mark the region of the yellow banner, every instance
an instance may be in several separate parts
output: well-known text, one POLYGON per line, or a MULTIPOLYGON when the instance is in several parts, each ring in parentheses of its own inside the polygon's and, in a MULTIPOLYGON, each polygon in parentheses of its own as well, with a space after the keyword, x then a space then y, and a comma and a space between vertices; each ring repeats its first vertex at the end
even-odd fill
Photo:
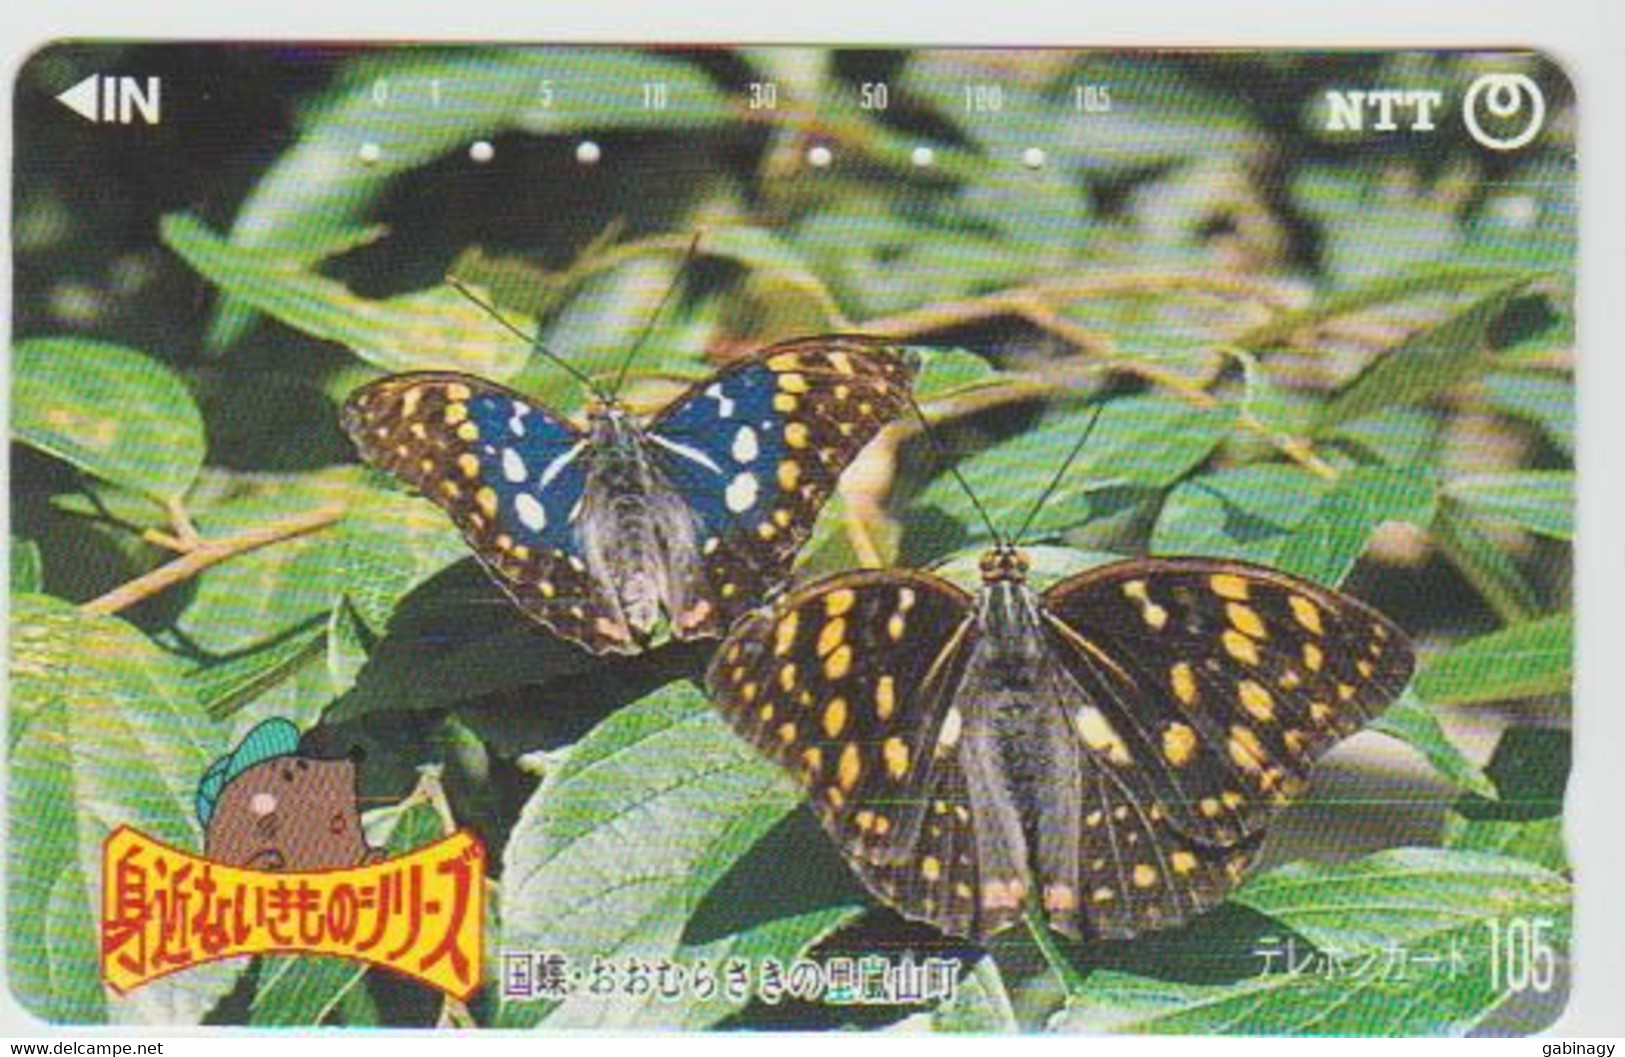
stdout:
POLYGON ((101 960, 103 980, 119 994, 154 979, 211 960, 254 954, 309 953, 349 957, 398 971, 465 1000, 481 981, 485 878, 484 845, 464 830, 403 856, 363 867, 311 873, 271 872, 228 867, 167 845, 127 827, 119 827, 104 843, 101 960))

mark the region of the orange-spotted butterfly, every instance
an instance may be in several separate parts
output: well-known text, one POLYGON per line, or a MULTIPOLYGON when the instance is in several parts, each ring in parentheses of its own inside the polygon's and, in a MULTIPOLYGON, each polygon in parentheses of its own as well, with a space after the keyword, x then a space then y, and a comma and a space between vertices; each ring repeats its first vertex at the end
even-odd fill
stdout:
POLYGON ((437 372, 392 375, 355 391, 343 407, 342 423, 367 461, 404 481, 447 511, 490 574, 523 611, 553 632, 595 653, 639 651, 664 617, 678 639, 714 637, 788 578, 791 564, 843 470, 872 438, 907 405, 914 358, 891 342, 862 336, 836 335, 788 341, 743 357, 693 386, 645 423, 612 396, 595 389, 584 430, 509 389, 475 377, 437 372))
POLYGON ((739 623, 715 655, 706 677, 711 699, 736 730, 802 783, 823 826, 873 894, 902 914, 979 941, 1019 921, 1030 898, 1053 929, 1072 937, 1122 938, 1179 924, 1223 900, 1255 861, 1268 821, 1303 786, 1312 761, 1388 707, 1409 681, 1415 660, 1405 635, 1384 616, 1350 596, 1256 564, 1196 557, 1121 560, 1072 576, 1039 593, 1029 584, 1025 553, 994 531, 995 545, 981 558, 981 588, 975 595, 929 572, 899 570, 851 571, 791 591, 739 623))

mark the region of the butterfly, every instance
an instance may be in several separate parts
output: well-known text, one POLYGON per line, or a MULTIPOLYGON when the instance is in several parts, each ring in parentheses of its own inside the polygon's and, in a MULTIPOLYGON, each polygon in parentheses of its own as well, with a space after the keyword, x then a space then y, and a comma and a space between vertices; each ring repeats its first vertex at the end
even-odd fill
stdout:
POLYGON ((485 568, 522 611, 554 633, 596 654, 638 652, 664 620, 678 639, 717 637, 739 616, 788 579, 791 564, 841 473, 867 443, 908 404, 914 357, 893 343, 862 336, 836 335, 787 341, 749 354, 694 385, 645 423, 612 396, 595 389, 583 429, 514 391, 463 373, 427 372, 387 376, 352 393, 342 411, 341 422, 367 462, 401 479, 448 512, 485 568))
POLYGON ((1413 674, 1413 651, 1397 625, 1353 597, 1260 565, 1197 557, 1127 559, 1100 566, 1037 591, 1029 583, 1029 558, 1013 543, 999 541, 980 559, 981 587, 975 595, 930 572, 899 570, 849 571, 791 591, 740 622, 718 650, 706 675, 713 703, 737 731, 804 785, 820 821, 872 894, 898 911, 952 935, 981 941, 1019 921, 1031 896, 1049 927, 1067 936, 1118 939, 1180 924, 1224 899, 1256 859, 1268 822, 1303 787, 1312 761, 1389 706, 1413 674))

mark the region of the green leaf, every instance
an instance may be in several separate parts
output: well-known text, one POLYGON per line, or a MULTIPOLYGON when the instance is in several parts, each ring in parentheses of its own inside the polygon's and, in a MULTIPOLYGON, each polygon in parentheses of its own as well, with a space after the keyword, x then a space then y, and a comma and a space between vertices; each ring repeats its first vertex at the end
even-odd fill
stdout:
POLYGON ((358 489, 336 538, 335 561, 340 588, 368 629, 381 633, 402 597, 454 562, 469 557, 469 549, 448 518, 438 507, 419 497, 402 492, 367 488, 358 489))
MULTIPOLYGON (((192 267, 242 304, 266 313, 293 328, 317 338, 340 343, 368 362, 390 373, 427 369, 459 370, 502 381, 519 370, 530 354, 525 344, 493 322, 482 308, 448 285, 378 301, 358 296, 340 283, 315 273, 300 253, 241 248, 223 240, 190 215, 176 214, 164 217, 160 229, 163 241, 192 267)), ((529 321, 514 319, 515 326, 531 330, 529 321)))
POLYGON ((10 563, 10 586, 12 594, 27 594, 40 592, 43 582, 43 564, 39 545, 33 540, 15 537, 11 538, 10 563))
POLYGON ((196 783, 225 744, 186 690, 176 661, 119 619, 85 615, 65 602, 44 596, 20 595, 12 598, 7 871, 8 966, 13 994, 35 1015, 52 1022, 156 1021, 170 1025, 197 1021, 230 986, 242 965, 219 962, 151 984, 120 1000, 107 997, 99 978, 97 923, 101 915, 103 842, 114 829, 124 824, 178 848, 198 847, 201 841, 194 809, 196 783))
POLYGON ((1372 530, 1384 520, 1401 520, 1425 526, 1434 516, 1434 494, 1430 478, 1420 470, 1355 467, 1331 483, 1294 466, 1263 464, 1205 474, 1182 483, 1169 494, 1152 532, 1150 550, 1161 555, 1211 555, 1259 562, 1333 586, 1341 582, 1365 548, 1372 530))
POLYGON ((1435 509, 1435 490, 1430 475, 1420 471, 1358 467, 1344 472, 1320 501, 1311 506, 1278 551, 1274 563, 1284 571, 1326 584, 1340 584, 1365 548, 1372 531, 1384 521, 1397 520, 1424 527, 1431 522, 1435 509))
POLYGON ((185 675, 190 691, 210 718, 225 719, 246 704, 298 674, 302 669, 320 657, 328 633, 324 622, 318 617, 301 628, 232 654, 219 660, 205 663, 185 675))
POLYGON ((1462 643, 1428 665, 1415 682, 1418 697, 1435 704, 1475 704, 1570 692, 1572 677, 1572 613, 1562 613, 1515 625, 1462 643))
MULTIPOLYGON (((331 243, 330 231, 359 228, 371 207, 399 178, 473 142, 516 131, 540 136, 623 130, 678 136, 732 120, 735 114, 723 92, 698 66, 680 59, 645 51, 567 48, 454 48, 379 49, 352 62, 334 89, 303 119, 298 141, 277 159, 246 199, 233 224, 231 241, 235 247, 297 252, 314 239, 331 243), (638 106, 638 84, 663 81, 668 87, 668 106, 658 111, 638 106), (376 143, 380 153, 375 165, 353 163, 359 143, 376 143), (619 91, 586 90, 590 84, 618 86, 619 91)), ((228 346, 244 333, 252 317, 245 307, 260 307, 245 299, 223 303, 209 335, 211 346, 228 346)))
POLYGON ((1315 435, 1325 435, 1340 425, 1392 407, 1416 404, 1447 390, 1490 368, 1493 362, 1490 354, 1504 342, 1499 332, 1530 282, 1526 278, 1504 284, 1442 321, 1418 331, 1371 362, 1350 384, 1324 405, 1315 423, 1315 435))
POLYGON ((1565 540, 1572 539, 1574 510, 1574 473, 1570 470, 1535 470, 1461 477, 1445 485, 1445 493, 1488 520, 1510 522, 1539 534, 1565 540))
POLYGON ((196 479, 206 454, 202 416, 188 388, 168 367, 146 354, 124 346, 81 338, 42 338, 17 342, 12 353, 13 438, 64 460, 94 476, 160 500, 179 500, 196 479))
POLYGON ((1555 872, 1567 871, 1568 865, 1563 835, 1563 818, 1559 815, 1522 822, 1488 819, 1475 819, 1463 821, 1448 839, 1448 846, 1462 850, 1483 852, 1533 862, 1555 872))
MULTIPOLYGON (((583 969, 596 957, 614 961, 736 957, 775 957, 785 964, 854 911, 845 903, 796 909, 758 884, 715 912, 724 921, 699 938, 689 930, 708 893, 798 803, 800 794, 788 780, 713 714, 701 692, 689 684, 676 684, 613 714, 582 739, 529 800, 507 843, 502 869, 503 948, 558 952, 583 969)), ((601 996, 581 991, 548 1010, 543 1026, 606 1029, 700 1027, 738 1010, 723 998, 677 1006, 623 993, 601 996)), ((535 1006, 508 1004, 498 1023, 525 1023, 542 1011, 535 1006)))
MULTIPOLYGON (((1051 536, 1089 521, 1102 493, 1111 489, 1168 487, 1205 459, 1233 427, 1233 412, 1224 408, 1200 408, 1163 396, 1133 396, 1105 403, 1080 455, 1038 513, 1028 534, 1029 540, 1051 536)), ((963 461, 959 470, 1001 531, 1015 532, 1089 425, 1090 415, 1073 408, 1049 415, 1036 426, 963 461)), ((951 515, 973 539, 985 538, 987 530, 957 482, 948 475, 939 476, 913 501, 916 506, 932 506, 951 515)))
POLYGON ((1401 740, 1421 754, 1439 774, 1463 790, 1488 798, 1496 795, 1495 785, 1462 752, 1448 737, 1438 718, 1429 708, 1418 701, 1413 691, 1408 691, 1372 723, 1370 728, 1401 740))
MULTIPOLYGON (((1070 1000, 1058 1026, 1065 1029, 1174 1034, 1379 1035, 1385 1036, 1462 1035, 1472 1030, 1514 996, 1504 985, 1492 987, 1490 934, 1513 921, 1544 922, 1543 935, 1560 963, 1568 945, 1571 889, 1566 878, 1534 864, 1493 855, 1446 849, 1404 848, 1337 865, 1295 863, 1259 876, 1236 895, 1235 902, 1269 918, 1280 928, 1261 939, 1251 956, 1257 973, 1222 984, 1188 983, 1116 971, 1096 971, 1070 1000), (1289 936, 1301 961, 1319 951, 1310 968, 1293 974, 1282 967, 1289 936)), ((1538 1031, 1544 1024, 1527 1023, 1513 1030, 1538 1031)))

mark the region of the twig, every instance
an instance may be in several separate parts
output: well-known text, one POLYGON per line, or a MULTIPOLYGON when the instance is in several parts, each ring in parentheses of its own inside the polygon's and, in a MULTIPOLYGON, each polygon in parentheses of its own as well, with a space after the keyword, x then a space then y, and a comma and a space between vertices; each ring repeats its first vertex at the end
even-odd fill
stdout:
POLYGON ((340 520, 346 511, 343 505, 328 505, 288 519, 234 536, 218 539, 197 538, 196 542, 179 557, 81 606, 85 613, 101 615, 117 613, 170 587, 190 579, 206 569, 237 556, 272 544, 320 530, 340 520))

